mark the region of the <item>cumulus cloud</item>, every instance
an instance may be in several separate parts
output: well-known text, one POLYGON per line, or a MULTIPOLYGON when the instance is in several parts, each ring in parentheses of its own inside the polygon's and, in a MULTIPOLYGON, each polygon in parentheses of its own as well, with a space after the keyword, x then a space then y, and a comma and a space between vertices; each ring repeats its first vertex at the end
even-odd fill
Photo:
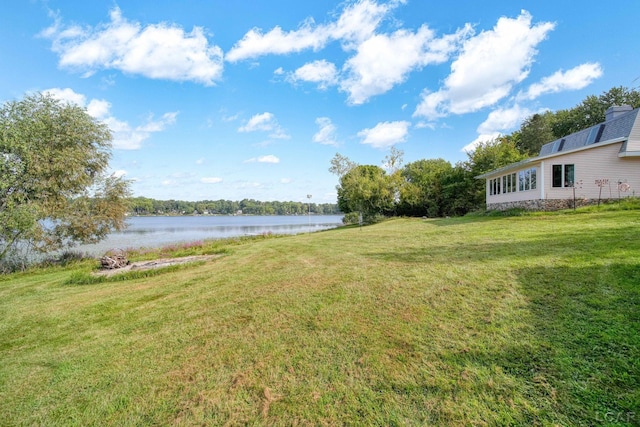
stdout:
POLYGON ((472 152, 481 143, 491 141, 498 138, 508 131, 517 127, 528 117, 537 112, 542 112, 545 110, 534 111, 516 104, 508 108, 498 108, 490 112, 486 120, 478 126, 477 130, 478 134, 477 138, 462 148, 461 152, 472 152))
POLYGON ((408 129, 411 123, 407 121, 395 121, 393 122, 384 122, 378 123, 375 127, 362 130, 357 135, 363 139, 360 143, 370 145, 375 148, 384 149, 405 141, 408 135, 408 129))
POLYGON ((290 137, 281 127, 272 113, 268 112, 265 112, 260 114, 256 114, 247 121, 246 124, 237 129, 240 132, 270 132, 269 137, 276 139, 286 139, 290 137))
POLYGON ((602 76, 603 71, 599 63, 585 63, 564 72, 560 70, 550 76, 544 78, 538 83, 532 84, 524 94, 520 94, 518 98, 532 100, 544 94, 551 93, 555 93, 568 90, 579 90, 591 84, 596 79, 602 76))
POLYGON ((546 38, 548 33, 554 29, 555 23, 545 22, 532 25, 532 16, 524 10, 516 19, 501 17, 492 30, 485 31, 466 40, 463 44, 461 52, 451 66, 451 74, 444 80, 444 87, 436 92, 423 91, 422 100, 414 112, 414 116, 433 119, 451 114, 462 114, 477 111, 485 107, 493 105, 508 95, 516 84, 522 82, 526 77, 537 53, 536 47, 546 38))
POLYGON ((223 53, 220 47, 209 44, 203 28, 195 27, 188 33, 178 26, 164 23, 143 26, 141 23, 125 20, 119 7, 115 7, 110 14, 111 22, 93 27, 63 26, 59 19, 50 27, 40 34, 52 40, 52 50, 59 55, 59 63, 61 67, 84 72, 87 77, 100 69, 115 69, 127 73, 141 75, 154 79, 164 79, 178 81, 191 81, 209 86, 221 77, 223 70, 223 53))
POLYGON ((530 110, 517 105, 512 106, 514 107, 506 108, 499 108, 491 112, 483 123, 476 129, 479 134, 488 134, 492 135, 498 132, 512 129, 516 127, 525 119, 534 113, 530 110))
POLYGON ((281 27, 277 26, 265 33, 260 28, 254 28, 247 32, 241 40, 235 44, 226 55, 226 60, 232 62, 255 58, 269 54, 277 54, 282 55, 311 49, 317 51, 323 48, 330 40, 343 40, 346 47, 350 47, 369 37, 373 33, 387 13, 400 2, 394 1, 387 4, 380 4, 370 0, 361 0, 353 4, 347 6, 336 21, 325 25, 317 25, 312 18, 308 18, 296 30, 284 31, 281 27))
MULTIPOLYGON (((367 102, 371 97, 385 93, 395 86, 404 82, 410 72, 420 69, 427 65, 444 62, 458 49, 460 44, 472 31, 470 24, 452 34, 437 38, 434 32, 425 25, 414 31, 401 29, 390 34, 376 33, 382 22, 397 7, 406 1, 400 0, 381 3, 371 0, 359 0, 347 5, 333 21, 325 24, 317 24, 309 17, 296 30, 288 31, 276 27, 265 33, 257 27, 251 30, 225 55, 228 61, 234 62, 270 54, 282 55, 310 49, 316 51, 322 49, 331 41, 338 41, 345 52, 355 52, 338 72, 336 65, 323 60, 316 61, 306 64, 287 76, 287 81, 294 83, 301 81, 317 83, 319 89, 324 90, 333 85, 339 85, 340 90, 348 94, 348 103, 356 105, 367 102)), ((280 75, 285 72, 279 67, 274 74, 280 75)))
POLYGON ((319 127, 318 131, 313 137, 313 141, 324 145, 328 145, 337 146, 338 144, 336 140, 336 127, 328 117, 318 117, 315 122, 319 127))
POLYGON ((346 75, 340 86, 343 91, 348 93, 348 102, 352 104, 362 104, 374 96, 385 93, 395 86, 404 82, 410 72, 420 69, 430 64, 443 63, 456 50, 461 42, 473 29, 468 25, 451 35, 436 40, 434 32, 424 24, 417 32, 399 30, 390 35, 382 34, 375 35, 364 41, 357 48, 357 53, 347 61, 344 67, 346 75))
POLYGON ((148 139, 152 134, 165 130, 167 126, 174 124, 177 119, 178 112, 171 112, 163 114, 159 119, 154 119, 154 115, 150 115, 145 123, 137 126, 132 126, 128 123, 120 120, 113 116, 110 111, 111 105, 107 100, 91 99, 88 103, 85 95, 77 93, 69 88, 53 88, 43 91, 43 93, 48 93, 58 99, 75 104, 86 109, 88 114, 107 125, 112 132, 113 136, 112 145, 114 149, 132 150, 136 150, 141 148, 144 141, 148 139))
POLYGON ((288 77, 289 81, 294 82, 302 81, 307 82, 316 83, 321 90, 327 89, 328 87, 337 83, 338 72, 335 65, 325 60, 318 60, 306 64, 296 70, 288 77))

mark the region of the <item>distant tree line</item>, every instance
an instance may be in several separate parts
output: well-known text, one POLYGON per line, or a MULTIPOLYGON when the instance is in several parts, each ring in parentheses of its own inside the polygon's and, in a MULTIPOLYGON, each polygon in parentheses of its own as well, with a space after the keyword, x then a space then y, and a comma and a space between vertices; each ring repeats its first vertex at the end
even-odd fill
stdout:
POLYGON ((394 148, 384 161, 384 167, 372 165, 359 165, 338 153, 333 158, 329 170, 339 177, 338 192, 338 207, 345 214, 345 222, 372 222, 381 217, 399 215, 436 217, 464 215, 468 212, 485 209, 485 181, 474 178, 479 175, 538 154, 542 145, 562 137, 605 121, 605 111, 613 105, 630 105, 634 108, 640 107, 640 91, 617 86, 599 96, 589 96, 576 106, 570 109, 535 114, 524 120, 519 129, 508 135, 501 136, 491 141, 481 143, 471 152, 467 154, 468 158, 453 165, 442 158, 420 160, 403 165, 403 152, 394 148))
POLYGON ((237 214, 252 215, 305 215, 309 213, 319 215, 340 214, 337 204, 321 204, 300 202, 260 201, 249 199, 244 199, 240 201, 220 200, 206 200, 193 202, 176 200, 159 200, 143 197, 129 198, 129 212, 134 215, 233 215, 237 214))

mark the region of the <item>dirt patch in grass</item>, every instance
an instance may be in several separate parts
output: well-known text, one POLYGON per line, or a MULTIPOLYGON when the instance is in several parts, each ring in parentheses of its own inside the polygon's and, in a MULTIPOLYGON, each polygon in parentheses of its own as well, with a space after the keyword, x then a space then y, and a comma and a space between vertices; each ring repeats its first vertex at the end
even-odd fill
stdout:
POLYGON ((218 254, 214 255, 201 255, 172 258, 163 258, 152 260, 133 262, 122 268, 110 269, 105 269, 91 273, 96 276, 104 276, 108 277, 119 274, 131 271, 141 271, 162 268, 170 266, 195 262, 202 261, 206 261, 221 257, 223 255, 218 254))

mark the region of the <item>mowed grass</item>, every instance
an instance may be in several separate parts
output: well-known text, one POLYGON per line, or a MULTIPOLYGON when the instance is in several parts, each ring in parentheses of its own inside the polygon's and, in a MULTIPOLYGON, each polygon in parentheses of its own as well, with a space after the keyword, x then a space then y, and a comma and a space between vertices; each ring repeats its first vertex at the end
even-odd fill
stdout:
POLYGON ((640 425, 640 210, 497 218, 397 219, 362 228, 343 228, 312 234, 212 244, 224 257, 143 277, 81 285, 69 279, 91 268, 87 263, 0 277, 0 425, 396 425, 485 426, 508 425, 640 425))

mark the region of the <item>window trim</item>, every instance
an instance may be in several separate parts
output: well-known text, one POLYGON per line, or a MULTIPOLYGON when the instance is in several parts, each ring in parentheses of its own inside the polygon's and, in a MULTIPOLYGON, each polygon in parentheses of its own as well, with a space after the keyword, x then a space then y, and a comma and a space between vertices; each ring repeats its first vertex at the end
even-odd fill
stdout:
POLYGON ((552 188, 570 188, 574 187, 576 181, 575 176, 575 163, 570 163, 564 164, 552 164, 552 188), (571 181, 567 180, 572 177, 571 181))

